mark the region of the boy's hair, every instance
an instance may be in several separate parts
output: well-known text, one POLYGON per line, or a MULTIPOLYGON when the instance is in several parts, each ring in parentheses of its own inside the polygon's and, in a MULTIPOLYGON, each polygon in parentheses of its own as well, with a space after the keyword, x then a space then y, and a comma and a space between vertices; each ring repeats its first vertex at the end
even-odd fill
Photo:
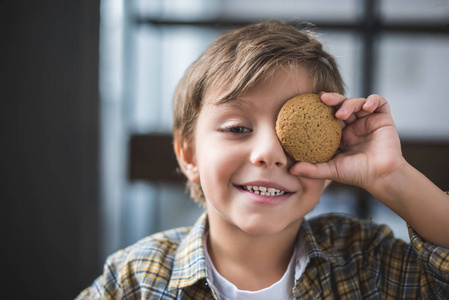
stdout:
MULTIPOLYGON (((193 64, 189 67, 177 86, 174 96, 174 124, 173 131, 175 140, 182 146, 186 141, 189 146, 193 145, 196 122, 202 106, 204 97, 206 93, 217 103, 222 103, 237 98, 239 94, 249 90, 281 67, 288 66, 303 66, 312 77, 315 83, 314 90, 317 93, 321 91, 344 93, 344 85, 334 58, 323 49, 322 45, 310 31, 301 30, 276 20, 272 20, 247 26, 228 32, 217 38, 193 64)), ((199 202, 204 203, 204 195, 199 183, 187 182, 192 198, 199 202)))

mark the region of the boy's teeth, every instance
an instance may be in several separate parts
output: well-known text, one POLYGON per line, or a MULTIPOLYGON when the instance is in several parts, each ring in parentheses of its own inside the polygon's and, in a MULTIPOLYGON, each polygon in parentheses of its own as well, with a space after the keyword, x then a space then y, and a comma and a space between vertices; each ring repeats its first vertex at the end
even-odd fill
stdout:
POLYGON ((274 196, 283 195, 284 193, 284 191, 277 189, 273 188, 269 188, 262 186, 245 186, 245 189, 251 192, 262 195, 267 196, 274 196))

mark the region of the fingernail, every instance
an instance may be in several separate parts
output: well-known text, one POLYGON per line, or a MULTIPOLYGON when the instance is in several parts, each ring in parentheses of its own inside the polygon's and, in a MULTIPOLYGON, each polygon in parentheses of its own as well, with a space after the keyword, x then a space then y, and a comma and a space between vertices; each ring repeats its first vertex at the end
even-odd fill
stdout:
POLYGON ((346 111, 345 107, 341 106, 343 107, 341 107, 337 110, 336 114, 344 114, 346 111))

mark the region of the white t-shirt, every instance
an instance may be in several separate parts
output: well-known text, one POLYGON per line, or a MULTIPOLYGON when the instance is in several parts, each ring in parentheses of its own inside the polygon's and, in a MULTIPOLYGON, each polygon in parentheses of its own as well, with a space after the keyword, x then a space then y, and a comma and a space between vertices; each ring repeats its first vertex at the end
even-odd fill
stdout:
POLYGON ((207 244, 208 232, 203 240, 207 265, 207 271, 209 283, 214 289, 220 299, 229 300, 236 300, 269 299, 288 300, 295 299, 292 292, 295 279, 298 280, 304 271, 309 259, 303 238, 299 238, 295 246, 295 249, 286 271, 283 276, 279 281, 268 287, 261 290, 255 291, 240 290, 220 274, 215 268, 208 253, 207 244))

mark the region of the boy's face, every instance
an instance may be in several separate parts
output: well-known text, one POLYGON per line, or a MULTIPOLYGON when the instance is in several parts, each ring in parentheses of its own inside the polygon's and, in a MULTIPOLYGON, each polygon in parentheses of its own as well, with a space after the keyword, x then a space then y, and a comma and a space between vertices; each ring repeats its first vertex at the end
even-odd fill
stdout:
POLYGON ((290 175, 289 170, 294 162, 286 155, 275 133, 275 122, 281 106, 289 99, 298 94, 312 92, 314 83, 303 67, 287 67, 280 70, 248 92, 224 104, 213 104, 214 99, 205 98, 205 102, 198 118, 192 155, 194 168, 197 172, 197 177, 192 179, 200 181, 206 200, 210 222, 219 226, 227 226, 254 235, 276 234, 288 230, 297 230, 304 216, 311 211, 318 201, 324 188, 325 181, 308 179, 290 175), (265 189, 270 195, 260 195, 265 189))

